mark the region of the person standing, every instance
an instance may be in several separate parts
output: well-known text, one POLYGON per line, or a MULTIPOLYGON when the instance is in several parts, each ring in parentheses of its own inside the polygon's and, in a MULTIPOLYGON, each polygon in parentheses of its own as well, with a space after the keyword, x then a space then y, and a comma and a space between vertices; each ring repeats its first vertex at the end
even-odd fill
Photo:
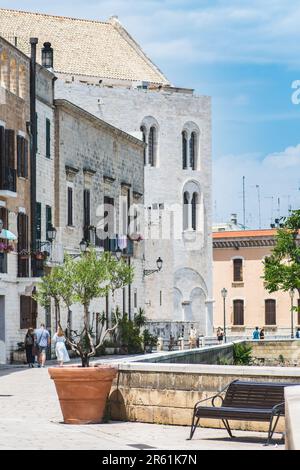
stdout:
POLYGON ((33 368, 34 366, 35 358, 34 353, 35 339, 34 328, 30 327, 27 332, 25 336, 24 345, 25 343, 26 359, 29 368, 33 368))
POLYGON ((35 333, 36 337, 36 345, 38 353, 38 367, 44 367, 45 365, 47 348, 50 346, 50 335, 48 331, 46 329, 44 324, 41 324, 39 329, 37 329, 35 333))
POLYGON ((264 340, 265 338, 265 334, 264 329, 263 327, 260 331, 260 340, 264 340))
POLYGON ((253 332, 252 336, 253 340, 259 340, 260 338, 259 326, 258 328, 257 326, 253 332))
POLYGON ((65 362, 69 362, 70 360, 65 344, 66 340, 64 333, 61 327, 58 327, 57 331, 54 335, 52 339, 55 344, 55 350, 57 359, 59 366, 63 366, 64 361, 65 362))
POLYGON ((192 324, 191 327, 189 338, 189 343, 190 349, 193 349, 197 347, 197 331, 192 324))
POLYGON ((217 332, 217 338, 219 343, 222 343, 224 338, 224 334, 222 328, 220 327, 218 327, 217 332))
POLYGON ((300 328, 297 328, 296 337, 298 339, 300 339, 300 328))

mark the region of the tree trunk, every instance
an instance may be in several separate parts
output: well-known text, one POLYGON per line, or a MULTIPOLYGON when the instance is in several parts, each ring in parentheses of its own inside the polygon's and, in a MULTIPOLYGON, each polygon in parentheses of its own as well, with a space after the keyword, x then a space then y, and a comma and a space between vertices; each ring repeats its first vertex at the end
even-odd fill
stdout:
POLYGON ((89 367, 89 358, 87 354, 86 354, 82 356, 81 355, 82 367, 89 367))

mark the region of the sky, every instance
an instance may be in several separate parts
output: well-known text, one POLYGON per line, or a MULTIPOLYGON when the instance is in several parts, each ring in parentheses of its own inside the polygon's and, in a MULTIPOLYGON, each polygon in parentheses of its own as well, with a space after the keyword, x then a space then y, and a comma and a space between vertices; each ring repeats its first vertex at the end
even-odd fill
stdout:
POLYGON ((279 0, 87 0, 54 0, 46 3, 39 0, 5 1, 0 0, 1 7, 100 20, 105 20, 116 14, 123 25, 174 85, 193 88, 197 94, 212 96, 213 134, 213 201, 215 222, 227 221, 232 213, 237 213, 239 221, 243 224, 243 192, 242 180, 245 175, 246 225, 251 228, 268 227, 274 219, 288 214, 289 209, 300 208, 300 95, 291 85, 300 87, 300 56, 300 0, 287 1, 279 0))

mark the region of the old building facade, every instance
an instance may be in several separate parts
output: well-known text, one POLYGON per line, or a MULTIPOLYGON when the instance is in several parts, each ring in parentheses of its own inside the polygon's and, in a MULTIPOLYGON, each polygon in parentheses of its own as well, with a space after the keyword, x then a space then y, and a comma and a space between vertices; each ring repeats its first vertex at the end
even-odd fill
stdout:
MULTIPOLYGON (((138 206, 143 204, 144 179, 143 162, 144 144, 139 140, 97 118, 84 110, 65 100, 55 100, 55 107, 55 215, 54 222, 57 232, 57 242, 63 246, 65 251, 75 256, 80 253, 80 242, 87 241, 95 246, 100 256, 105 250, 114 253, 119 248, 125 261, 134 268, 134 279, 132 284, 105 299, 96 299, 91 306, 91 314, 105 312, 109 322, 112 310, 118 307, 122 313, 132 314, 144 306, 143 268, 144 242, 133 242, 127 238, 129 218, 134 216, 132 205, 138 210, 138 206)), ((77 319, 82 315, 75 315, 82 306, 76 305, 72 307, 71 328, 78 328, 77 319)))
MULTIPOLYGON (((266 256, 270 255, 275 244, 275 238, 276 230, 239 231, 226 231, 213 234, 213 259, 214 293, 215 302, 214 309, 214 324, 215 330, 219 327, 224 327, 224 304, 221 292, 224 287, 227 291, 227 296, 225 300, 225 321, 227 336, 251 336, 255 327, 264 328, 266 337, 290 337, 300 325, 300 313, 291 310, 292 301, 289 294, 281 291, 270 294, 265 288, 263 276, 263 262, 266 256)), ((300 306, 299 296, 295 293, 293 300, 294 306, 300 306)))

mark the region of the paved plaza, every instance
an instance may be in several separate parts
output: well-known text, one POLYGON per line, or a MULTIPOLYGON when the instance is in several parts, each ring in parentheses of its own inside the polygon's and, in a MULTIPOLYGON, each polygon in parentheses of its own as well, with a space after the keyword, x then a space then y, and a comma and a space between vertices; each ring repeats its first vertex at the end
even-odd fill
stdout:
POLYGON ((252 450, 285 449, 279 439, 277 446, 263 447, 266 437, 266 433, 241 432, 235 431, 236 439, 230 440, 225 430, 207 429, 199 428, 191 442, 186 440, 190 430, 186 427, 159 425, 129 422, 112 422, 98 425, 80 426, 62 425, 62 418, 54 384, 49 378, 47 369, 30 369, 19 367, 8 367, 0 369, 0 449, 58 449, 125 450, 143 448, 168 449, 188 449, 192 450, 213 449, 245 449, 252 450))

